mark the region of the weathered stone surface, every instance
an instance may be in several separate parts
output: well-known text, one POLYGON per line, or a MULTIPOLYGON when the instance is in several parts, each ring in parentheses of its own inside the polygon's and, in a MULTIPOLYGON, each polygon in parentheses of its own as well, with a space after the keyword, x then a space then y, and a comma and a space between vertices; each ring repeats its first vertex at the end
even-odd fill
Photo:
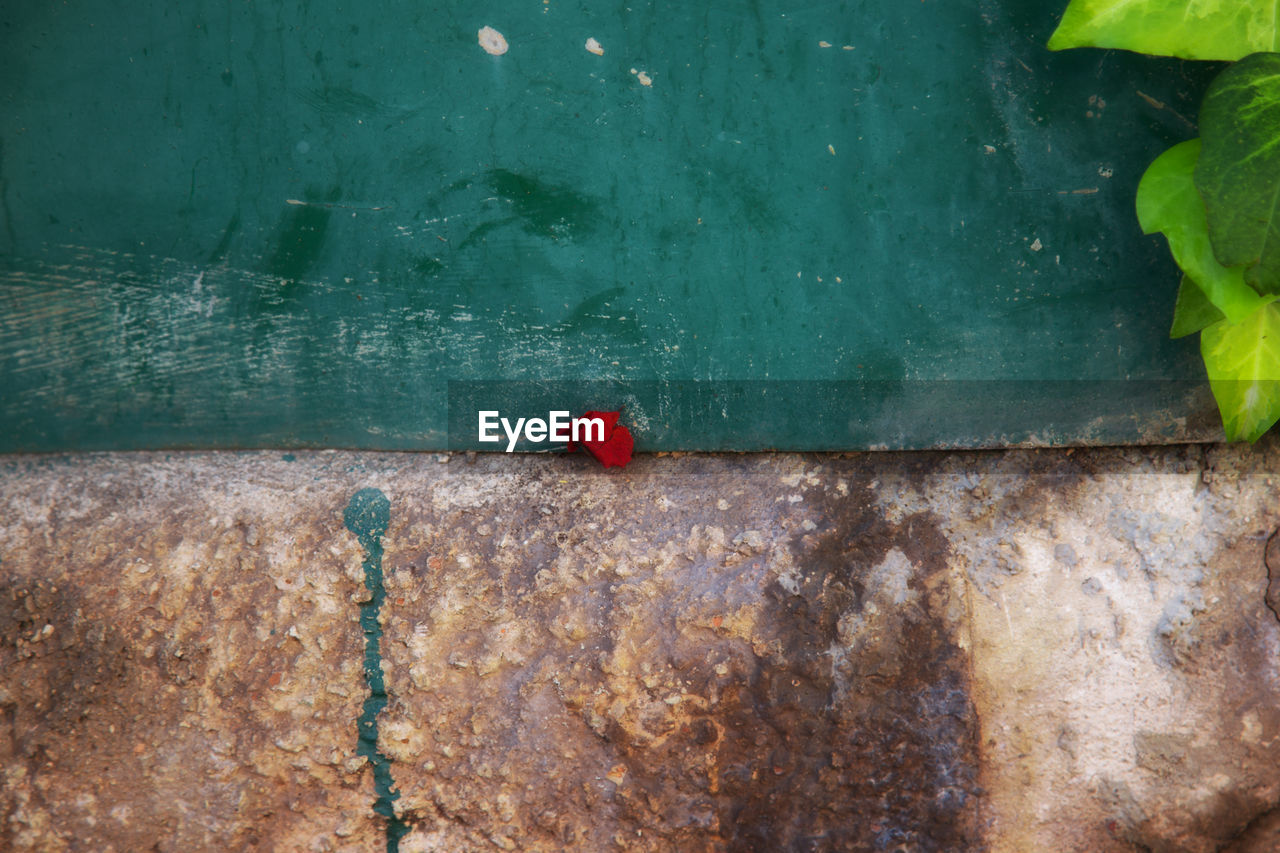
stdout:
POLYGON ((1223 848, 1223 853, 1272 853, 1280 849, 1280 808, 1260 816, 1254 820, 1234 842, 1223 848))
POLYGON ((1116 851, 1216 851, 1280 801, 1280 625, 1265 605, 1264 544, 1280 522, 1274 476, 1280 461, 1271 448, 1172 449, 948 457, 926 478, 888 472, 874 500, 891 518, 900 513, 934 512, 969 585, 969 642, 983 742, 983 784, 990 821, 987 838, 995 850, 1116 851))
POLYGON ((1268 606, 1268 543, 1280 577, 1280 451, 1271 441, 1259 447, 994 453, 641 457, 624 471, 600 471, 589 458, 312 453, 284 463, 279 454, 132 455, 0 460, 0 850, 384 849, 370 771, 356 752, 355 721, 366 693, 361 667, 362 547, 343 523, 344 506, 366 486, 387 496, 391 520, 380 540, 386 588, 381 646, 390 704, 381 717, 380 745, 401 793, 395 806, 410 827, 400 850, 718 850, 1273 851, 1280 825, 1280 619, 1268 606))
POLYGON ((924 512, 889 521, 867 501, 877 462, 788 457, 642 459, 619 477, 579 461, 525 460, 464 465, 445 480, 397 484, 387 555, 389 612, 384 654, 392 703, 381 730, 401 792, 400 811, 416 827, 403 849, 688 850, 970 849, 979 845, 977 720, 968 695, 968 667, 953 637, 963 610, 936 520, 924 512))
POLYGON ((0 847, 15 851, 382 850, 384 832, 372 816, 373 791, 365 760, 357 755, 357 718, 365 693, 357 599, 364 598, 359 548, 341 528, 343 477, 315 483, 315 467, 289 466, 277 454, 240 462, 236 456, 138 456, 8 460, 0 471, 0 847))

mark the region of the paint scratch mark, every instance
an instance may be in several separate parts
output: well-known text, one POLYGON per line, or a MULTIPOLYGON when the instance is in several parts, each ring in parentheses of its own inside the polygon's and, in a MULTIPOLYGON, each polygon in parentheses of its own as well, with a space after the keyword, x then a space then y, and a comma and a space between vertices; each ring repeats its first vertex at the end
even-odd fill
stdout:
POLYGON ((1148 104, 1157 110, 1167 111, 1180 120, 1193 130, 1197 129, 1196 124, 1163 102, 1156 99, 1139 90, 1135 90, 1135 93, 1148 104))
POLYGON ((376 206, 350 205, 337 203, 319 202, 310 202, 291 198, 285 200, 286 204, 297 206, 367 211, 378 211, 390 209, 390 206, 376 206))

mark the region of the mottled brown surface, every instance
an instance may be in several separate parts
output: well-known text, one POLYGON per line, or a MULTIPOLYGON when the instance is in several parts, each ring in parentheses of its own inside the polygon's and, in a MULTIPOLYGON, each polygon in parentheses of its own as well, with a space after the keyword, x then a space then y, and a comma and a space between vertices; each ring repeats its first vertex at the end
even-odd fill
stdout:
POLYGON ((1280 621, 1268 606, 1268 544, 1280 523, 1280 454, 1270 441, 1257 448, 995 453, 640 457, 624 471, 602 471, 588 458, 366 454, 158 454, 0 460, 0 850, 385 850, 371 772, 356 751, 356 720, 366 693, 361 667, 362 549, 342 521, 355 492, 376 487, 389 499, 381 644, 390 702, 380 726, 408 830, 401 851, 718 850, 1271 851, 1280 805, 1280 621))
POLYGON ((363 598, 357 548, 340 530, 341 495, 310 485, 312 474, 282 464, 259 457, 252 472, 191 457, 147 457, 10 460, 0 482, 0 850, 37 851, 381 850, 383 830, 371 819, 372 785, 356 749, 356 719, 364 695, 356 598, 363 598))
POLYGON ((1255 818, 1236 840, 1223 849, 1223 853, 1274 853, 1280 849, 1280 809, 1275 809, 1255 818))
POLYGON ((431 849, 483 849, 486 841, 511 849, 761 850, 974 849, 979 846, 976 796, 977 722, 967 691, 966 663, 953 638, 959 610, 948 581, 946 542, 927 513, 890 523, 868 506, 873 461, 734 457, 643 461, 620 476, 572 463, 567 483, 547 464, 463 466, 450 480, 402 487, 395 498, 387 562, 391 613, 385 651, 394 706, 383 727, 414 840, 431 849))

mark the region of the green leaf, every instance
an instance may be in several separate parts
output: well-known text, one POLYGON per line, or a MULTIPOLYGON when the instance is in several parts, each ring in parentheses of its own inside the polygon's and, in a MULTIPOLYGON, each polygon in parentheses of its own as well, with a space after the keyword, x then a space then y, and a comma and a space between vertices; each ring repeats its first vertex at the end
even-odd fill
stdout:
POLYGON ((1237 60, 1253 52, 1280 50, 1280 0, 1089 0, 1072 0, 1047 46, 1054 50, 1078 47, 1120 48, 1143 53, 1209 60, 1237 60))
POLYGON ((1280 294, 1280 54, 1255 54, 1227 68, 1213 81, 1203 103, 1200 119, 1203 146, 1195 172, 1195 183, 1205 203, 1212 246, 1217 259, 1226 266, 1244 266, 1245 281, 1262 294, 1280 294))
POLYGON ((1239 322, 1250 316, 1269 300, 1261 296, 1246 284, 1242 267, 1227 268, 1217 261, 1210 239, 1204 204, 1195 188, 1194 173, 1201 146, 1200 140, 1189 140, 1173 147, 1156 159, 1143 175, 1138 187, 1136 206, 1140 225, 1147 234, 1163 232, 1177 264, 1199 287, 1210 302, 1231 322, 1239 322))
POLYGON ((1241 323, 1233 324, 1223 321, 1203 329, 1201 337, 1201 352, 1207 369, 1211 388, 1217 401, 1228 440, 1257 441, 1280 417, 1280 306, 1271 302, 1241 323))
POLYGON ((1184 274, 1181 280, 1176 302, 1170 337, 1175 339, 1192 334, 1225 319, 1223 313, 1210 302, 1201 289, 1190 277, 1184 274))

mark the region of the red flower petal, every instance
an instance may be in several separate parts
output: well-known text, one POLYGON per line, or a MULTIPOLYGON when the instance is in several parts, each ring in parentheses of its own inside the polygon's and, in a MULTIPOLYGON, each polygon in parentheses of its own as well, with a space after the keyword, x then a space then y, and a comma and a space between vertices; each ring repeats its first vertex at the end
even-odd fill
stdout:
MULTIPOLYGON (((605 467, 625 467, 631 460, 635 441, 627 428, 617 424, 621 410, 612 412, 588 411, 575 420, 600 418, 604 424, 604 441, 591 440, 578 442, 605 467)), ((569 452, 577 449, 575 443, 570 441, 568 445, 569 452)))
POLYGON ((631 461, 634 447, 634 440, 628 429, 624 426, 617 426, 610 434, 605 442, 587 446, 588 451, 600 461, 605 468, 617 466, 624 467, 631 461))

